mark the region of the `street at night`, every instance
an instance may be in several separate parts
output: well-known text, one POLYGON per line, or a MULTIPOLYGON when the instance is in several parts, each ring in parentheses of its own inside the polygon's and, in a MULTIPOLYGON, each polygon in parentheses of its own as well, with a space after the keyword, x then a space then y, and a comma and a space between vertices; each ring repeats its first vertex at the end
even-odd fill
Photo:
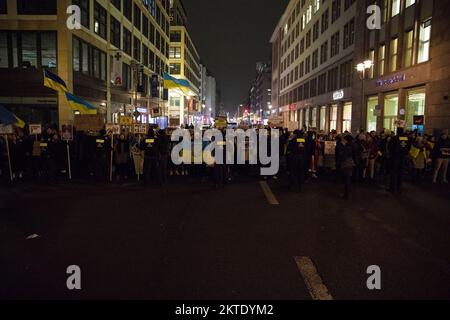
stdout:
POLYGON ((84 305, 91 304, 106 318, 106 311, 125 319, 296 319, 311 309, 317 317, 326 312, 336 319, 340 307, 353 314, 384 317, 383 302, 413 314, 430 301, 450 302, 450 3, 444 0, 0 0, 0 302, 16 312, 31 311, 32 318, 50 311, 65 320, 67 315, 85 318, 84 305), (367 306, 362 314, 355 311, 355 305, 367 306))
POLYGON ((270 205, 260 184, 260 179, 248 177, 227 185, 225 189, 217 191, 209 183, 200 183, 194 179, 177 177, 162 189, 144 188, 136 184, 107 186, 82 184, 42 186, 19 185, 8 192, 7 215, 1 216, 2 288, 1 297, 36 299, 141 299, 235 300, 246 299, 277 300, 309 300, 311 297, 294 257, 308 257, 313 261, 324 284, 335 299, 449 299, 450 262, 448 229, 450 224, 448 210, 450 189, 441 190, 428 186, 406 186, 403 196, 392 196, 380 186, 360 186, 350 204, 337 197, 336 185, 331 181, 309 181, 302 192, 288 192, 283 179, 267 183, 280 205, 270 205), (66 287, 66 268, 70 265, 80 265, 83 279, 81 292, 68 291, 66 287), (365 272, 371 264, 380 266, 382 273, 382 291, 368 291, 366 284, 369 275, 365 272), (32 234, 37 234, 40 238, 24 240, 32 234))

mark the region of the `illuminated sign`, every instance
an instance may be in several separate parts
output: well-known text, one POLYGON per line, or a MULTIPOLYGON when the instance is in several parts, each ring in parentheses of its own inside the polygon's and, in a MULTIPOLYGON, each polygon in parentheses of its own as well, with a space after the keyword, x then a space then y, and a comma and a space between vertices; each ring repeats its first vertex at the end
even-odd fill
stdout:
POLYGON ((379 87, 385 86, 400 82, 406 81, 406 75, 404 74, 402 75, 396 75, 390 78, 386 79, 378 79, 376 82, 376 86, 379 87))
POLYGON ((343 99, 345 95, 344 94, 344 90, 340 89, 342 90, 335 91, 333 94, 333 99, 334 101, 338 100, 343 99))

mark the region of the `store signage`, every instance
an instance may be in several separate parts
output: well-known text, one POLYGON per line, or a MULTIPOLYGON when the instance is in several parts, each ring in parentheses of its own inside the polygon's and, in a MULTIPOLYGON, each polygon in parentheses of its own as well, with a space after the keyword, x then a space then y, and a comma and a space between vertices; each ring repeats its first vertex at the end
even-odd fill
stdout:
POLYGON ((376 86, 379 87, 390 85, 401 82, 406 81, 406 74, 401 74, 403 75, 396 75, 390 78, 386 79, 378 79, 376 82, 376 86))
POLYGON ((335 91, 333 94, 333 99, 334 101, 343 99, 345 95, 344 92, 344 90, 340 89, 342 90, 335 91))
POLYGON ((413 120, 414 125, 424 125, 424 116, 415 116, 414 115, 413 120))

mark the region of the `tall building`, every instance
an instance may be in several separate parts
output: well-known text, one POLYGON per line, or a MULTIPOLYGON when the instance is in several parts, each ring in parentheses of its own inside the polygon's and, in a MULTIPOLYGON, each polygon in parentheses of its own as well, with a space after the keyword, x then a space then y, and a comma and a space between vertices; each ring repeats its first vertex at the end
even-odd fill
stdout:
MULTIPOLYGON (((358 1, 358 12, 362 12, 369 5, 375 3, 381 8, 381 30, 370 30, 366 27, 357 27, 356 32, 356 56, 359 62, 366 60, 373 60, 373 68, 368 69, 364 82, 357 76, 354 84, 355 99, 353 113, 354 127, 379 131, 384 129, 395 130, 397 124, 404 121, 406 129, 415 129, 429 133, 450 128, 450 37, 448 33, 450 26, 450 2, 446 0, 380 0, 376 1, 358 1)), ((357 26, 363 26, 367 23, 361 14, 357 20, 357 26)))
POLYGON ((285 124, 327 131, 336 130, 340 132, 366 130, 394 130, 399 126, 429 132, 450 127, 450 86, 449 82, 450 72, 448 68, 450 40, 445 31, 449 28, 449 21, 446 17, 450 10, 450 2, 442 0, 291 0, 272 35, 272 104, 277 112, 283 116, 285 124), (379 21, 381 29, 375 29, 367 23, 372 21, 366 11, 373 5, 378 5, 381 15, 379 21))
POLYGON ((355 20, 356 8, 354 1, 328 0, 291 0, 279 22, 271 38, 273 62, 272 90, 273 98, 272 104, 284 119, 285 126, 313 128, 317 130, 351 130, 352 96, 352 80, 354 65, 355 20))
POLYGON ((169 89, 169 121, 171 126, 187 125, 192 124, 201 124, 202 120, 200 95, 201 81, 200 57, 198 53, 186 26, 187 18, 186 11, 181 0, 171 0, 170 46, 169 53, 170 75, 176 78, 188 81, 191 90, 169 89))
POLYGON ((256 68, 255 91, 255 112, 259 121, 263 121, 264 119, 268 119, 271 113, 272 107, 272 73, 271 62, 258 62, 256 68))
POLYGON ((200 99, 202 107, 203 123, 206 124, 211 124, 211 119, 215 116, 216 110, 216 92, 217 94, 216 85, 216 80, 206 66, 201 65, 201 78, 200 95, 200 99))
POLYGON ((117 121, 119 114, 132 114, 139 110, 139 120, 143 122, 151 121, 151 109, 164 109, 162 82, 163 71, 168 71, 169 39, 169 0, 163 0, 48 0, 36 1, 14 0, 1 0, 0 5, 0 98, 0 103, 5 105, 28 122, 59 123, 69 123, 73 121, 74 114, 68 105, 64 96, 43 87, 42 69, 47 68, 59 75, 66 83, 70 91, 94 105, 108 122, 117 121), (77 5, 81 10, 81 29, 68 28, 68 22, 73 20, 67 12, 70 5, 77 5), (154 83, 153 98, 150 89, 151 78, 154 83))

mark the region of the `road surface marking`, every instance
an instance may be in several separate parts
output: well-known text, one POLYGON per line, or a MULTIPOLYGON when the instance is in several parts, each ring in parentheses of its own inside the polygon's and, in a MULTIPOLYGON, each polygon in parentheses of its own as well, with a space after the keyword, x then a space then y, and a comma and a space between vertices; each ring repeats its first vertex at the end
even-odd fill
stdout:
POLYGON ((279 205, 279 203, 266 181, 260 181, 260 185, 266 197, 269 204, 274 205, 279 205))
POLYGON ((312 261, 309 257, 294 257, 295 261, 313 300, 333 300, 332 295, 328 291, 327 287, 325 286, 312 261))

